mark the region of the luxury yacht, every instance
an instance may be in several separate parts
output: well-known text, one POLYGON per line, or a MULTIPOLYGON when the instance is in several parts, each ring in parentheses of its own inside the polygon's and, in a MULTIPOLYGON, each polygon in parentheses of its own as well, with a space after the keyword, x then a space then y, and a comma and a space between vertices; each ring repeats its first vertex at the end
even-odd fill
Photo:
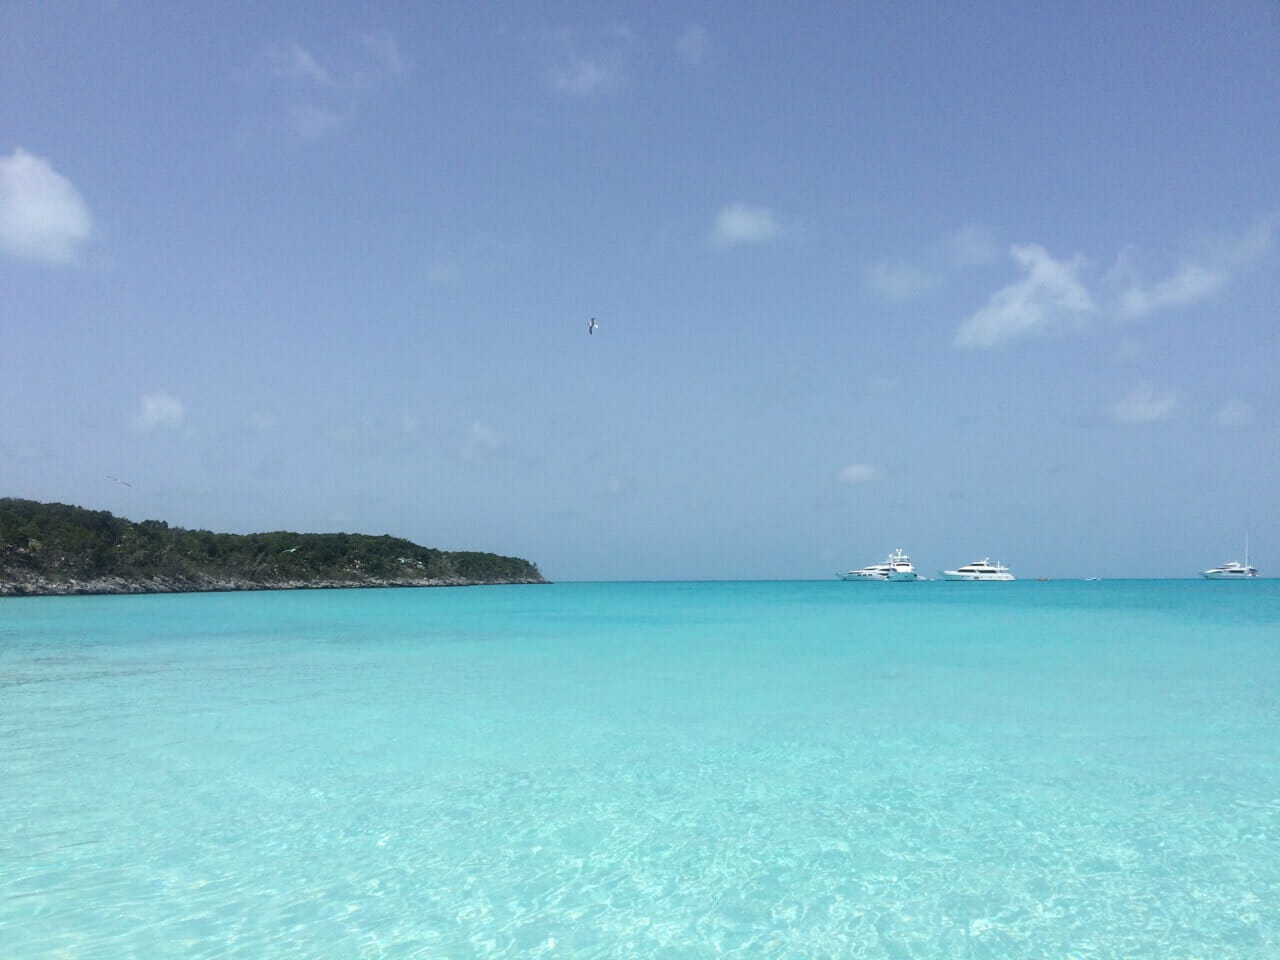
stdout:
POLYGON ((1221 580, 1251 578, 1258 576, 1258 571, 1253 567, 1249 565, 1248 557, 1249 547, 1248 539, 1246 535, 1245 544, 1244 559, 1243 563, 1235 561, 1225 563, 1217 567, 1211 568, 1202 572, 1202 577, 1206 579, 1221 580))
POLYGON ((1246 577, 1257 577, 1259 568, 1249 566, 1249 562, 1232 561, 1228 563, 1224 563, 1221 567, 1212 567, 1200 574, 1207 580, 1242 580, 1246 577))
POLYGON ((892 553, 887 561, 844 573, 840 575, 840 579, 848 581, 861 580, 904 581, 913 581, 917 579, 917 574, 908 556, 899 548, 892 553))
POLYGON ((1247 558, 1244 563, 1232 561, 1204 571, 1200 575, 1206 579, 1218 580, 1250 578, 1259 576, 1257 569, 1248 565, 1247 558))
POLYGON ((1008 567, 997 562, 993 563, 988 557, 982 560, 970 563, 953 570, 940 571, 943 580, 956 581, 1013 581, 1015 578, 1008 567))

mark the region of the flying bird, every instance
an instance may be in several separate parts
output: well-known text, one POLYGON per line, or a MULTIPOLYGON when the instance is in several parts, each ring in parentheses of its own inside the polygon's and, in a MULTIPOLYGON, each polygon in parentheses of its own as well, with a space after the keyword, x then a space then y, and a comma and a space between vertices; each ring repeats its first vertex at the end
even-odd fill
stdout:
POLYGON ((111 475, 107 475, 107 479, 114 481, 115 483, 130 487, 134 484, 123 480, 111 475))
POLYGON ((594 317, 590 319, 588 326, 588 333, 593 334, 598 325, 594 317))

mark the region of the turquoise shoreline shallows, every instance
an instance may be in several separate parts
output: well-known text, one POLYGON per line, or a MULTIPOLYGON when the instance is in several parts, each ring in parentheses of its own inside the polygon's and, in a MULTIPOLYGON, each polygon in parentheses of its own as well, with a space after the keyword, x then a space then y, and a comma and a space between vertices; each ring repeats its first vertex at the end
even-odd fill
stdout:
POLYGON ((836 582, 604 584, 0 600, 0 956, 29 958, 686 957, 1280 957, 1280 582, 1127 581, 990 584, 852 584, 836 582))

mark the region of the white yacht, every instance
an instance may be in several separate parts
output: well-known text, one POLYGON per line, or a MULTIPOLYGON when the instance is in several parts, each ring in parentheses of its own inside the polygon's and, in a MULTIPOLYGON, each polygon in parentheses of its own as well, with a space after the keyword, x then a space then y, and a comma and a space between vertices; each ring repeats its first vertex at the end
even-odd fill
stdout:
POLYGON ((1258 576, 1258 570, 1248 564, 1248 539, 1246 535, 1244 558, 1243 563, 1236 561, 1228 562, 1201 572, 1201 576, 1206 579, 1219 580, 1253 578, 1258 576))
POLYGON ((1206 579, 1217 580, 1250 578, 1259 576, 1257 569, 1245 563, 1233 561, 1202 571, 1201 576, 1206 579))
POLYGON ((847 572, 840 575, 840 579, 848 581, 863 580, 898 581, 913 581, 917 579, 917 574, 908 556, 899 548, 892 553, 887 561, 847 572))
POLYGON ((952 581, 1013 581, 1015 578, 1008 567, 998 562, 994 563, 987 557, 980 561, 975 561, 953 570, 940 571, 942 579, 952 581))

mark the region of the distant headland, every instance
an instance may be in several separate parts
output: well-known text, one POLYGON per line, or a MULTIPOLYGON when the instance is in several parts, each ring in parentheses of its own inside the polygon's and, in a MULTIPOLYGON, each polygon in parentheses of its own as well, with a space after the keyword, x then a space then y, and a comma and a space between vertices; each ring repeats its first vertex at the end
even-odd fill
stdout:
POLYGON ((452 552, 419 546, 402 538, 344 533, 304 534, 284 531, 238 535, 171 527, 163 521, 130 522, 105 511, 94 511, 75 506, 0 497, 0 596, 35 596, 89 594, 132 594, 293 589, 546 583, 535 564, 523 559, 480 552, 452 552))

